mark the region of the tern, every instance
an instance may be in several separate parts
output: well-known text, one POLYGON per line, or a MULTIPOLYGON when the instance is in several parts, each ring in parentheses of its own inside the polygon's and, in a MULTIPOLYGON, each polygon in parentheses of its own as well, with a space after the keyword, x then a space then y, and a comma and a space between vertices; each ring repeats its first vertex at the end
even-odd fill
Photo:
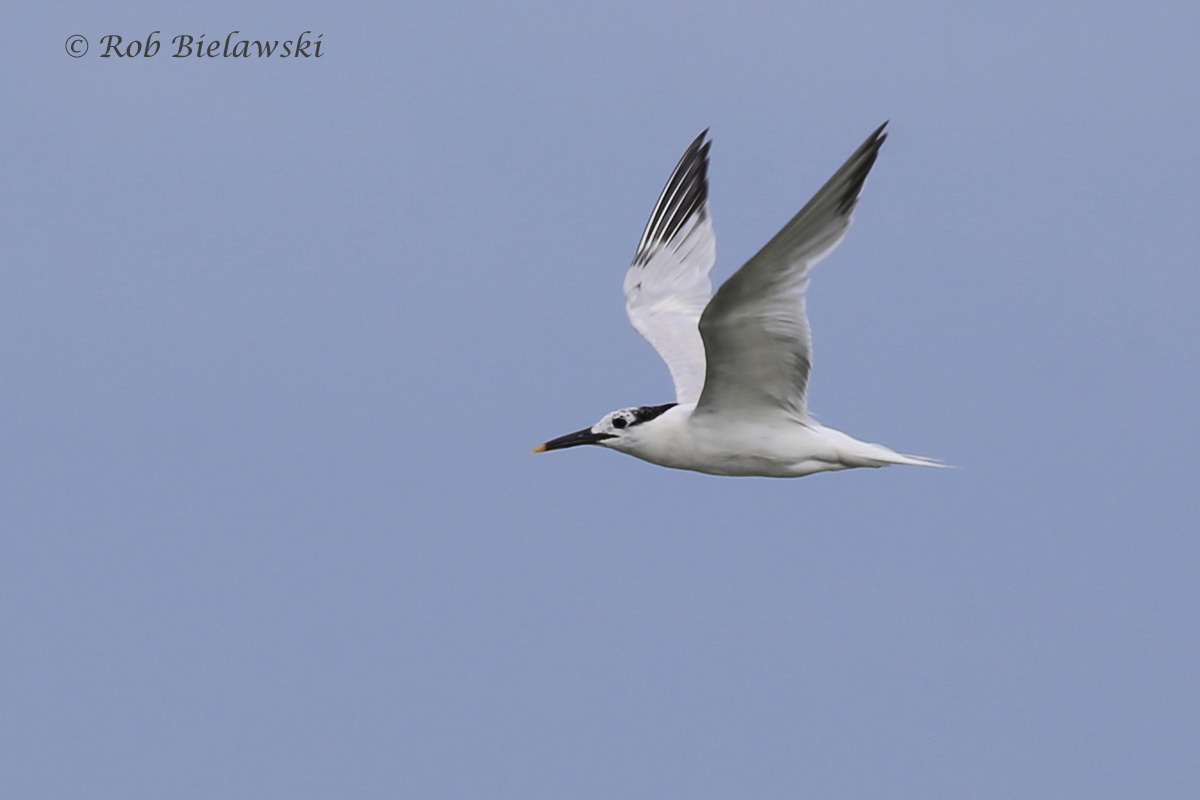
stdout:
POLYGON ((713 294, 709 275, 716 258, 715 237, 708 207, 708 165, 711 142, 706 129, 689 145, 656 202, 624 280, 626 310, 633 327, 653 346, 668 368, 675 386, 675 403, 627 407, 610 413, 589 427, 551 440, 536 448, 534 453, 590 444, 610 448, 665 467, 732 476, 798 477, 824 471, 898 464, 934 467, 943 465, 934 459, 898 453, 880 444, 864 442, 819 423, 808 414, 806 398, 812 355, 805 296, 813 267, 833 251, 846 235, 864 183, 885 139, 886 122, 874 131, 813 197, 758 253, 740 268, 713 294))

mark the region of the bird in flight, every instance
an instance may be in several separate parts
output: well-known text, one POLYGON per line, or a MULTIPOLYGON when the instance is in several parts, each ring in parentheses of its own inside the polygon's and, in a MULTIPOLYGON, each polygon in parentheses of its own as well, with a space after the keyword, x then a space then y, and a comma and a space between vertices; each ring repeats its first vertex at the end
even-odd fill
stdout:
POLYGON ((625 408, 609 413, 590 427, 550 440, 533 451, 541 452, 588 444, 610 448, 662 466, 719 475, 797 477, 823 471, 894 465, 943 466, 937 460, 898 453, 880 444, 864 442, 815 421, 807 412, 806 395, 811 363, 811 338, 805 298, 812 268, 837 247, 847 232, 865 180, 887 135, 883 123, 784 227, 713 294, 709 274, 715 262, 715 237, 708 209, 708 130, 701 133, 687 149, 658 198, 624 280, 626 311, 633 326, 654 348, 666 364, 674 382, 676 403, 625 408))

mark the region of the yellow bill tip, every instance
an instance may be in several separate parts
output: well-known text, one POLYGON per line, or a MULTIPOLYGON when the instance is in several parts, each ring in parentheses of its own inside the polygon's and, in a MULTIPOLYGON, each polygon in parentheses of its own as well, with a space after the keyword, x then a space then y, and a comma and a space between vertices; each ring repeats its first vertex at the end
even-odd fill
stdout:
POLYGON ((546 446, 544 445, 540 445, 532 450, 531 453, 540 453, 546 451, 546 446))

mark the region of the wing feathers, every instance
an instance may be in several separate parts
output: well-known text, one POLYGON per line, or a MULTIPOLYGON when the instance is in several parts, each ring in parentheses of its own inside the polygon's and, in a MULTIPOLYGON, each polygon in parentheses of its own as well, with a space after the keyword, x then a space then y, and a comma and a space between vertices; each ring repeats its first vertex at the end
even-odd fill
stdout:
POLYGON ((850 224, 861 190, 886 136, 883 124, 872 134, 810 200, 756 255, 723 284, 705 310, 699 324, 706 354, 706 380, 695 414, 712 413, 754 415, 783 413, 801 420, 807 419, 806 392, 811 363, 810 329, 804 304, 811 269, 840 243, 850 224))
POLYGON ((708 157, 711 141, 705 141, 708 133, 706 128, 687 149, 661 192, 639 243, 633 264, 644 265, 649 259, 656 247, 669 243, 690 216, 705 213, 708 196, 708 183, 707 179, 708 157))
POLYGON ((776 258, 781 254, 792 252, 799 246, 802 250, 800 256, 811 260, 814 253, 818 257, 808 264, 809 269, 838 244, 848 228, 867 176, 875 162, 880 148, 888 136, 884 131, 886 121, 870 136, 809 201, 752 260, 776 258))
POLYGON ((704 349, 698 327, 699 318, 712 294, 709 273, 715 261, 715 238, 707 209, 708 191, 707 169, 710 145, 706 130, 697 137, 687 149, 661 193, 643 233, 624 284, 627 312, 633 326, 655 349, 667 365, 674 383, 678 403, 692 403, 698 399, 704 380, 704 349))

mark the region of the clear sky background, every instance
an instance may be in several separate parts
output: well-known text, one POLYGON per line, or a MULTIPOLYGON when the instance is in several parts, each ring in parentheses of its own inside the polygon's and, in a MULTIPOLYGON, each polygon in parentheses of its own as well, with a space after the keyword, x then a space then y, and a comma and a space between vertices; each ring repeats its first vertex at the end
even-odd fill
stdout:
POLYGON ((73 798, 1194 798, 1200 786, 1200 8, 1193 2, 649 3, 120 4, 40 3, 7 8, 0 68, 0 797, 73 798), (789 480, 719 478, 666 470, 596 447, 532 456, 530 448, 623 406, 671 401, 668 372, 625 320, 620 282, 655 197, 686 144, 710 125, 719 282, 751 256, 885 118, 891 129, 846 242, 816 273, 809 300, 816 348, 810 407, 825 424, 960 468, 862 470, 789 480), (170 58, 175 34, 218 39, 235 30, 248 39, 322 38, 321 59, 170 58), (164 47, 154 58, 99 58, 105 33, 138 39, 157 30, 164 47), (91 40, 86 57, 66 55, 70 34, 91 40))

